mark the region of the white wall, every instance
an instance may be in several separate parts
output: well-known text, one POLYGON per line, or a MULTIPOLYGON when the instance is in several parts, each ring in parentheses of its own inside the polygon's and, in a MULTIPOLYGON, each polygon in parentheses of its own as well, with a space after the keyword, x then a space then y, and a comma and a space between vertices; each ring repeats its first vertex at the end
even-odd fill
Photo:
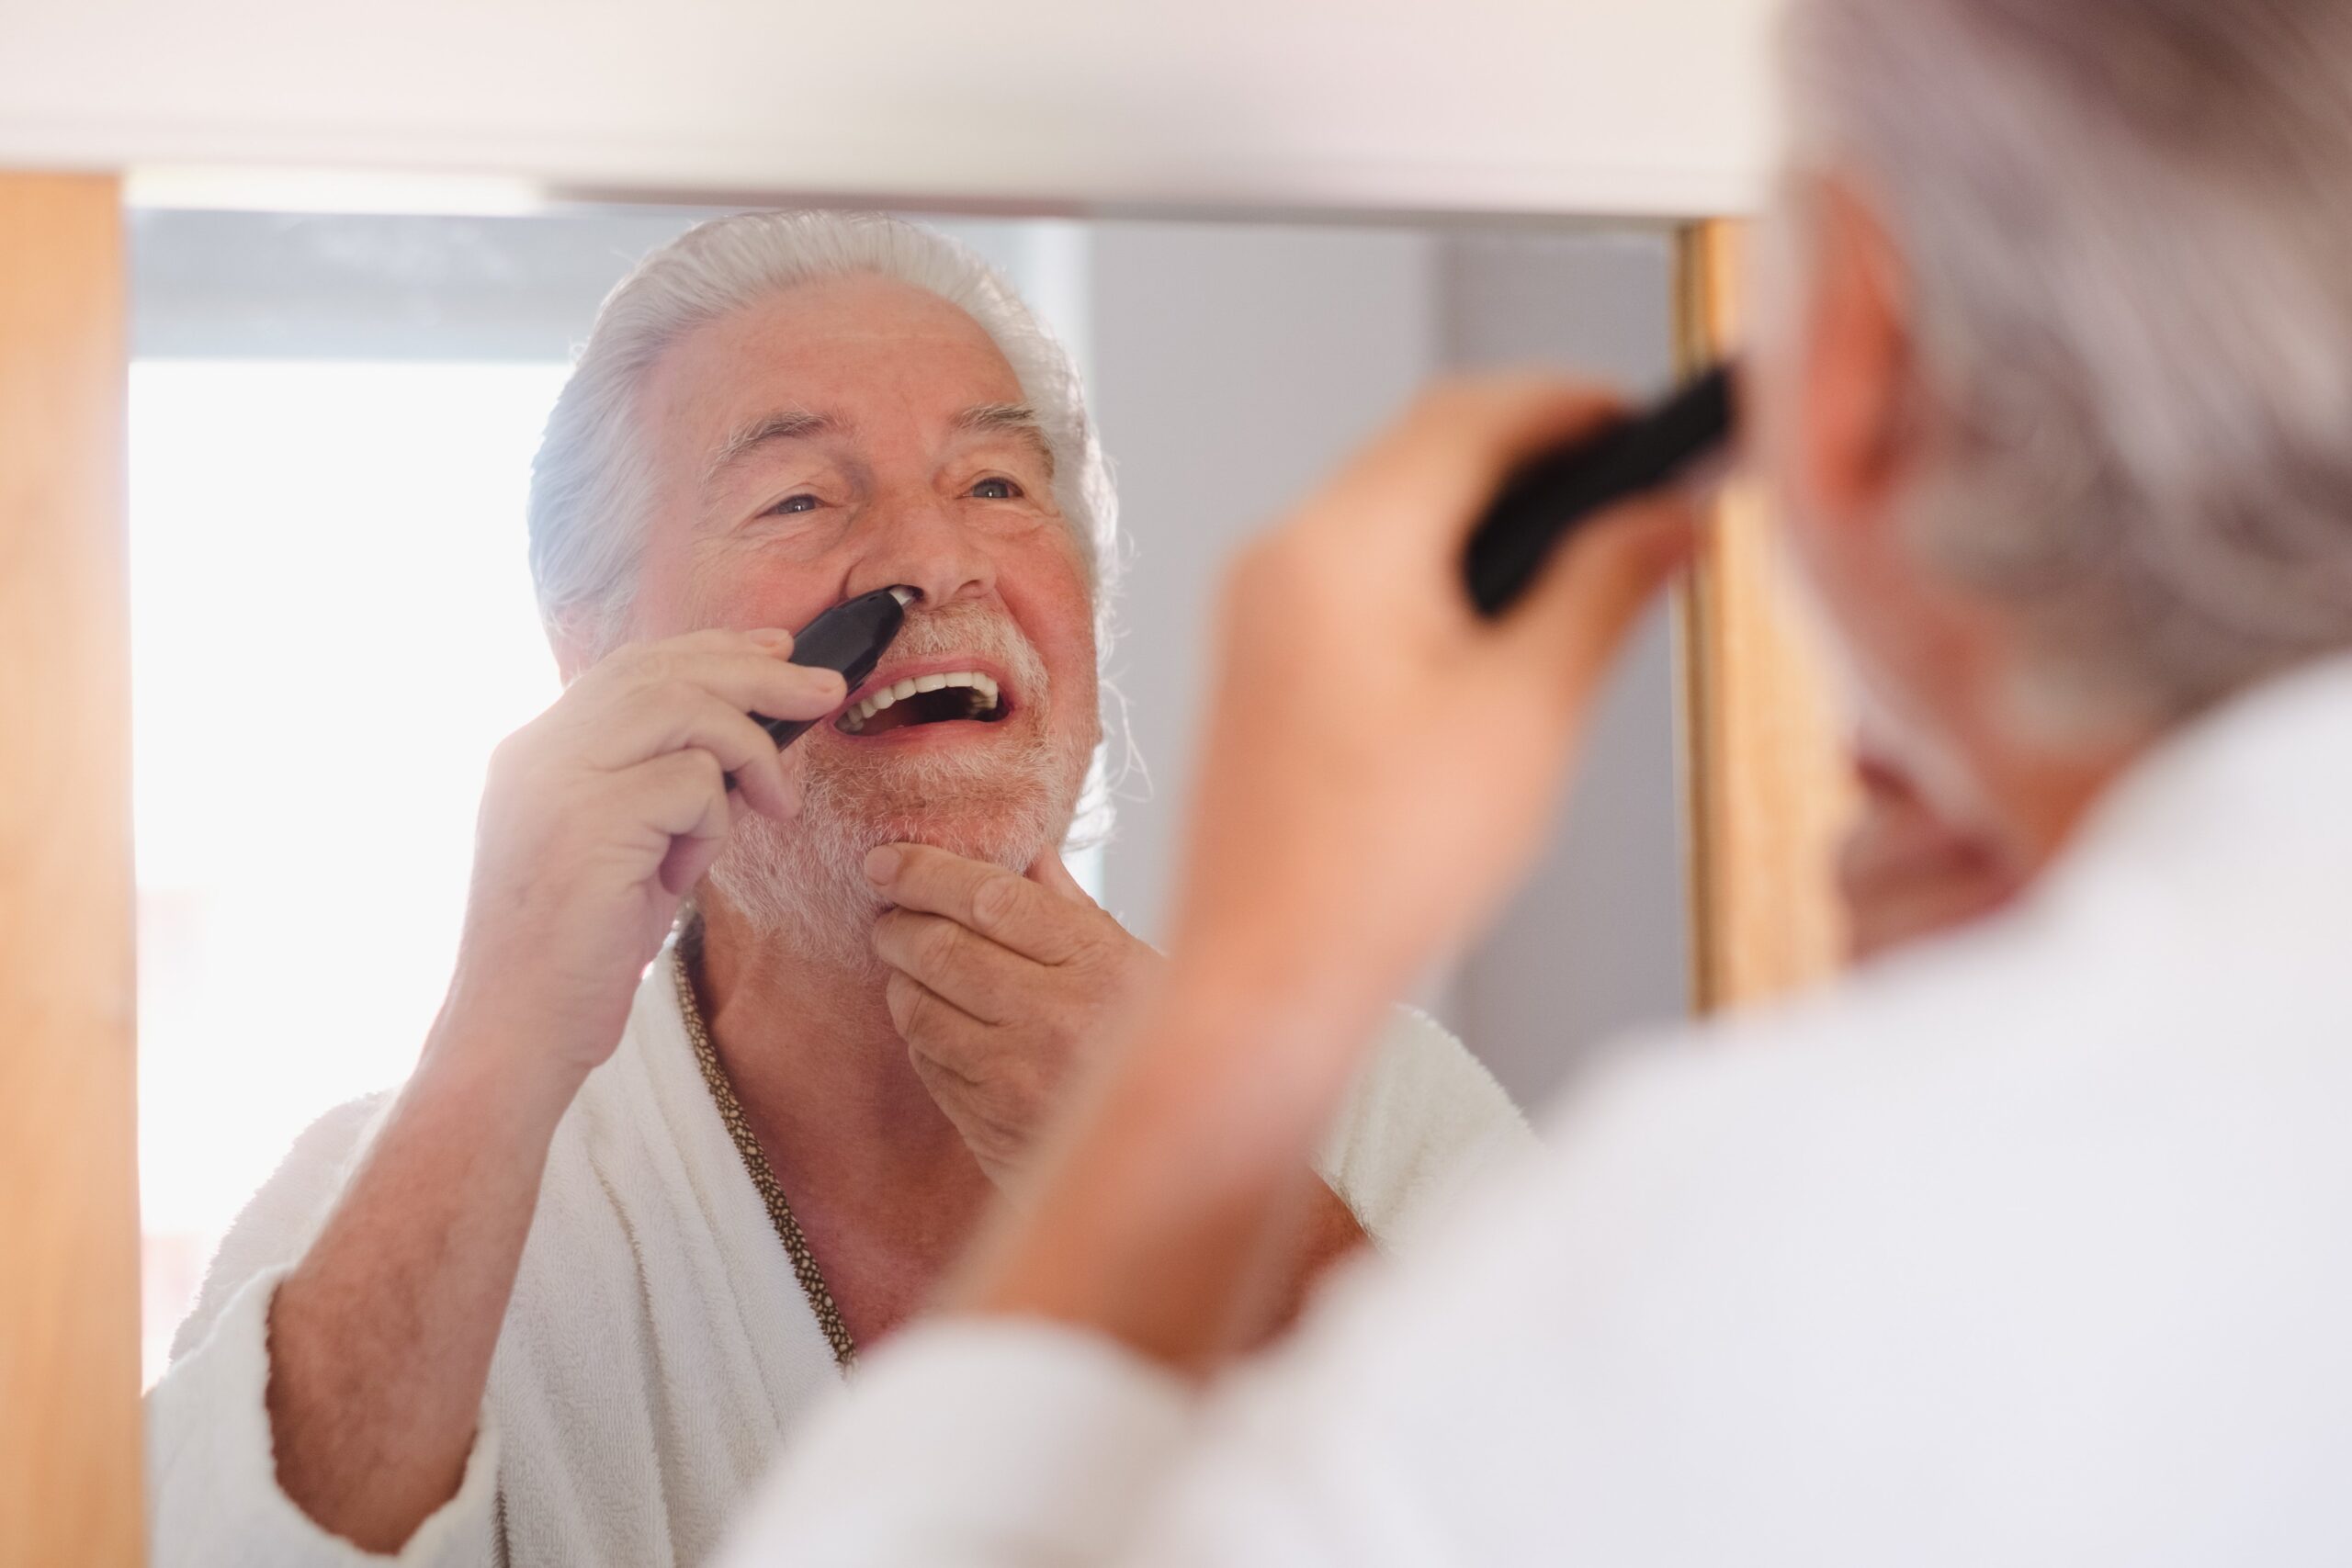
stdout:
MULTIPOLYGON (((1454 983, 1452 1021, 1525 1104, 1541 1103, 1604 1041, 1684 1014, 1690 995, 1689 919, 1677 761, 1675 663, 1670 614, 1662 605, 1642 627, 1599 708, 1581 768, 1550 847, 1485 940, 1465 957, 1454 983)), ((1672 371, 1672 250, 1661 233, 1464 236, 1448 242, 1442 295, 1448 305, 1444 357, 1454 368, 1542 364, 1638 389, 1663 384, 1672 371)))
POLYGON ((1106 902, 1142 935, 1159 939, 1208 672, 1204 645, 1220 571, 1230 553, 1320 481, 1333 463, 1401 408, 1435 366, 1439 311, 1434 246, 1424 232, 1110 221, 1093 231, 1091 344, 1094 410, 1114 468, 1131 559, 1111 673, 1147 777, 1131 778, 1120 794, 1118 834, 1106 858, 1106 902))
MULTIPOLYGON (((1105 901, 1143 935, 1160 934, 1208 671, 1201 649, 1221 565, 1232 549, 1296 500, 1432 374, 1446 367, 1537 363, 1571 367, 1640 389, 1669 372, 1671 246, 1657 231, 1541 234, 1128 222, 1098 225, 1092 238, 1091 336, 1096 412, 1115 468, 1134 561, 1115 672, 1151 789, 1132 788, 1105 862, 1105 901)), ((1421 998, 1462 1033, 1525 1103, 1544 1100, 1596 1043, 1633 1026, 1678 1017, 1687 1006, 1687 965, 1669 629, 1663 613, 1647 625, 1603 705, 1585 769, 1553 846, 1496 929, 1421 998)))
POLYGON ((288 0, 11 0, 0 13, 0 165, 333 167, 467 175, 598 191, 843 196, 969 202, 1664 214, 1730 212, 1752 202, 1767 152, 1767 0, 1201 0, 1183 6, 1070 0, 785 5, 769 0, 428 0, 363 6, 288 0))

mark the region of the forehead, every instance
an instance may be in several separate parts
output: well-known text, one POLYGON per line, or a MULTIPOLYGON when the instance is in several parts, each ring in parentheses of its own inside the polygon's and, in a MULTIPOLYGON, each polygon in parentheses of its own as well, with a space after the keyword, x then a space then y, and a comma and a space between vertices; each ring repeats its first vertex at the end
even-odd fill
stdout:
POLYGON ((973 405, 1022 401, 1019 379, 992 340, 964 310, 912 286, 870 276, 821 279, 792 287, 697 327, 664 352, 645 386, 645 412, 669 456, 693 463, 745 420, 787 408, 849 416, 862 426, 898 419, 942 426, 973 405))

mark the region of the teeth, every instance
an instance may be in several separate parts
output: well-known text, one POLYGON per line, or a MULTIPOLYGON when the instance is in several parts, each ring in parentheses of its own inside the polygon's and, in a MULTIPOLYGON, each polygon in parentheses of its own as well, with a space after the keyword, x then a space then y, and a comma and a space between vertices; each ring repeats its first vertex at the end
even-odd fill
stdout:
POLYGON ((999 706, 1001 699, 1000 686, 994 679, 978 671, 941 672, 900 681, 886 687, 879 687, 843 714, 839 727, 852 735, 860 731, 866 721, 875 715, 916 694, 956 686, 973 688, 986 698, 982 712, 999 706))

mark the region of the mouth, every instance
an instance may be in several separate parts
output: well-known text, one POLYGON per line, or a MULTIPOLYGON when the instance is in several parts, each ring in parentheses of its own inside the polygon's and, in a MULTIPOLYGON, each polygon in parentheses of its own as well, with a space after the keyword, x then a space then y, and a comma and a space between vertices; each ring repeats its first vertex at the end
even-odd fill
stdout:
POLYGON ((1012 704, 1004 697, 999 679, 984 670, 938 671, 875 682, 842 710, 832 725, 842 735, 870 737, 901 729, 959 723, 997 724, 1011 715, 1012 704))

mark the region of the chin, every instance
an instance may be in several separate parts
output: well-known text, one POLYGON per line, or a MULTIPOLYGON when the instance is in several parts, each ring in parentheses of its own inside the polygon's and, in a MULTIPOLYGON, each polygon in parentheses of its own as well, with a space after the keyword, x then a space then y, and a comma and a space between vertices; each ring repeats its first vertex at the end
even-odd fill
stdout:
POLYGON ((811 757, 804 780, 803 829, 812 836, 831 836, 855 845, 856 854, 885 842, 921 842, 1021 871, 1066 832, 1082 777, 1083 754, 1073 770, 1041 736, 1036 743, 908 751, 886 757, 811 757))
POLYGON ((1020 873, 1062 842, 1071 819, 1091 747, 1067 757, 1043 744, 1009 756, 994 748, 910 753, 887 759, 811 754, 804 779, 802 813, 789 827, 749 813, 741 817, 707 880, 707 894, 760 933, 787 939, 797 951, 842 964, 872 963, 866 932, 885 906, 864 877, 865 853, 884 842, 920 842, 1020 873))

